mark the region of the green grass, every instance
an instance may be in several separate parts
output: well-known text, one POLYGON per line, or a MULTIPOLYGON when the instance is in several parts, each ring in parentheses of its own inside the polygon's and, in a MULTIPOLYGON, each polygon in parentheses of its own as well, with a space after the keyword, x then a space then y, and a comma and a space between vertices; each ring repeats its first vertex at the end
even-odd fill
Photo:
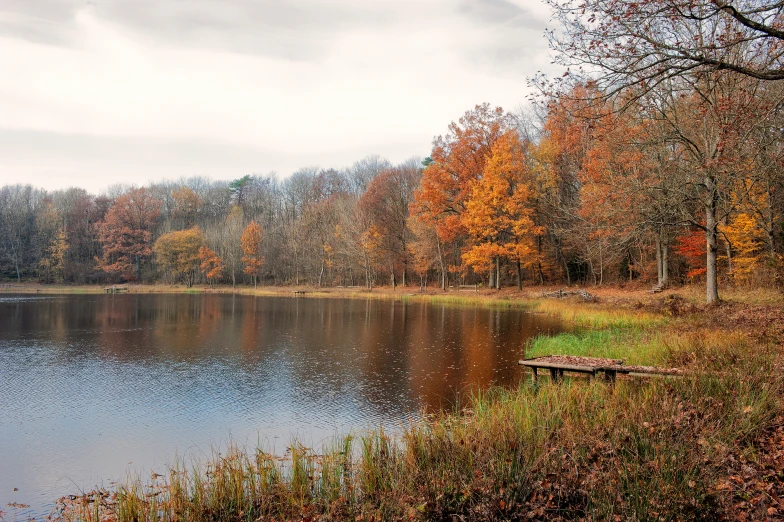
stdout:
POLYGON ((638 365, 662 365, 668 363, 672 352, 671 346, 664 340, 663 335, 647 330, 612 328, 604 330, 584 330, 573 333, 563 333, 553 336, 538 336, 526 347, 525 354, 526 358, 538 357, 548 355, 567 355, 623 359, 627 364, 638 365))

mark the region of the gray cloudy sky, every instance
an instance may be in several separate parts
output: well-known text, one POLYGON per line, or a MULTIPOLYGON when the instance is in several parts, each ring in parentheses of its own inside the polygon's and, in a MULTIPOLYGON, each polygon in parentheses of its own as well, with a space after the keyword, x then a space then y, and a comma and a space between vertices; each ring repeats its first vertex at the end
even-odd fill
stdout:
POLYGON ((548 9, 537 0, 1 0, 0 15, 0 185, 21 182, 52 189, 77 185, 97 192, 114 183, 137 183, 201 175, 222 179, 273 171, 284 177, 302 166, 343 167, 371 153, 397 162, 413 155, 428 155, 432 139, 472 106, 486 101, 512 111, 525 102, 528 75, 552 70, 543 33, 549 17, 548 9))

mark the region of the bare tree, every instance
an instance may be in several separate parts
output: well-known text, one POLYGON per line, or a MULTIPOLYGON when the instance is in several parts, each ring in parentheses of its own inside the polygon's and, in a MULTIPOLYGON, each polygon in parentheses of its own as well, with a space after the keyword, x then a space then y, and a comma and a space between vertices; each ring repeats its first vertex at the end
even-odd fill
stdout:
POLYGON ((600 74, 600 88, 610 95, 632 86, 642 93, 669 79, 707 71, 731 71, 762 80, 784 80, 784 31, 781 27, 784 16, 784 2, 766 2, 758 0, 654 0, 643 2, 636 0, 546 0, 554 12, 554 19, 560 23, 560 28, 548 33, 549 44, 556 52, 556 62, 570 68, 573 74, 600 74))

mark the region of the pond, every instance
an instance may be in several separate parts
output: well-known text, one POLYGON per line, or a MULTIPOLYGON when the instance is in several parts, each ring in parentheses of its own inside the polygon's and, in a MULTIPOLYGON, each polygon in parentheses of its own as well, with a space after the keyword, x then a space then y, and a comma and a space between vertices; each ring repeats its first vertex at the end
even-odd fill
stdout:
POLYGON ((130 469, 147 476, 154 470, 162 473, 176 456, 190 460, 232 443, 283 452, 294 438, 314 447, 332 435, 382 426, 394 431, 426 410, 453 407, 457 395, 493 385, 515 385, 524 374, 516 365, 527 339, 563 329, 557 319, 512 308, 462 307, 416 301, 259 297, 226 294, 88 295, 45 296, 0 294, 0 508, 12 519, 48 513, 57 497, 80 492, 126 477, 130 469), (20 510, 7 507, 10 502, 31 505, 20 510))

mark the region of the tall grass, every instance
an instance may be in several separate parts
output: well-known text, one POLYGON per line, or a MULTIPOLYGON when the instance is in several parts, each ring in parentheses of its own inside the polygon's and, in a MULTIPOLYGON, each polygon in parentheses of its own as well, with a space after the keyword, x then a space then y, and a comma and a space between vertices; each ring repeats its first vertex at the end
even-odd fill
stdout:
POLYGON ((378 294, 382 297, 399 299, 403 302, 425 302, 433 304, 461 306, 486 307, 499 308, 519 308, 530 309, 532 306, 532 301, 526 299, 516 298, 511 298, 506 296, 482 295, 448 294, 405 294, 398 296, 394 294, 378 294))
POLYGON ((566 300, 560 299, 542 299, 527 302, 533 311, 554 315, 576 326, 584 329, 589 328, 597 329, 610 328, 643 328, 666 325, 668 321, 666 317, 639 309, 622 308, 594 303, 585 303, 570 299, 566 300))

